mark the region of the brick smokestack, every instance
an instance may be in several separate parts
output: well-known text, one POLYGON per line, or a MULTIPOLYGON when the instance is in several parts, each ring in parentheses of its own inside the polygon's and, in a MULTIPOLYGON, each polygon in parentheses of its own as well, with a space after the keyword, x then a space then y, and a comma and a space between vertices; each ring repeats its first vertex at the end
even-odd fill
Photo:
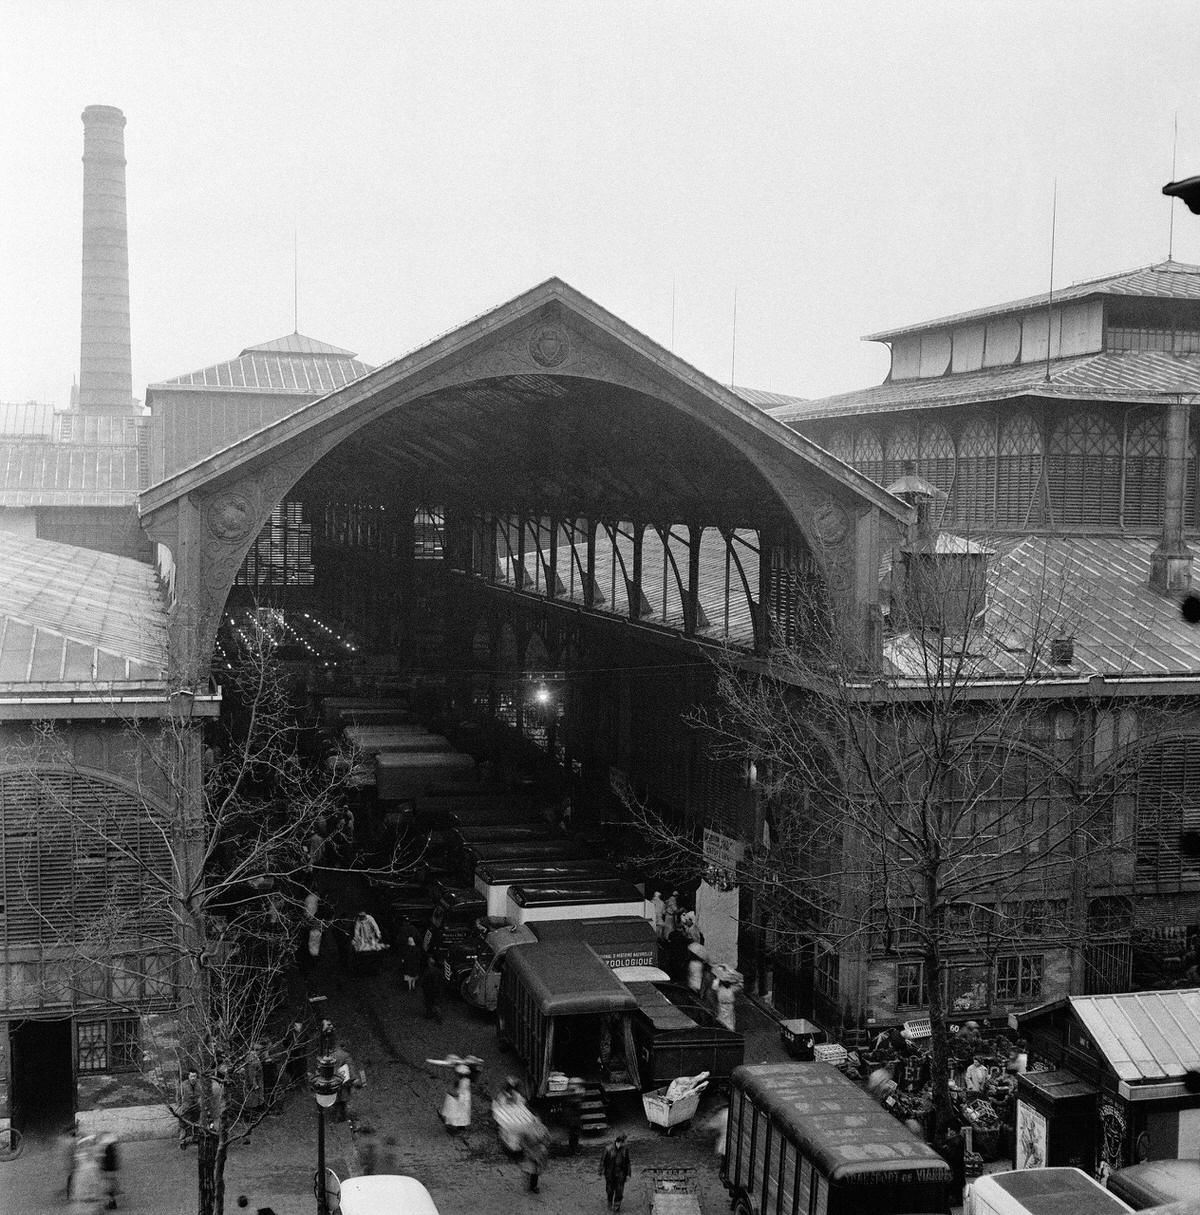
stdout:
POLYGON ((81 350, 78 411, 93 414, 129 414, 133 413, 129 300, 124 139, 125 116, 118 108, 94 104, 83 111, 84 139, 81 350))

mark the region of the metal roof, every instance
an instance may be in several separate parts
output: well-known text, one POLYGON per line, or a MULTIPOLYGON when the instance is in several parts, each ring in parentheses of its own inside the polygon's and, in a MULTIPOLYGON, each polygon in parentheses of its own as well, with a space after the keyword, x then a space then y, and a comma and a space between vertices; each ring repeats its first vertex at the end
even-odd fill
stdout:
MULTIPOLYGON (((1169 261, 1084 281, 1053 290, 1053 303, 1058 304, 1100 295, 1200 301, 1200 266, 1169 261)), ((865 340, 884 341, 903 335, 1009 313, 1028 310, 1050 303, 1050 292, 866 335, 865 340)))
POLYGON ((257 352, 252 347, 236 359, 221 363, 149 386, 151 390, 179 388, 217 388, 251 392, 300 393, 314 397, 321 396, 346 386, 372 370, 370 366, 349 355, 317 355, 295 352, 257 352))
POLYGON ((0 438, 41 438, 50 436, 53 429, 54 409, 52 405, 35 402, 17 403, 0 403, 0 438))
POLYGON ((1051 361, 1049 381, 1045 362, 998 367, 934 377, 887 381, 869 388, 767 410, 775 417, 789 424, 830 417, 971 404, 1025 396, 1087 401, 1106 396, 1121 400, 1137 400, 1175 394, 1200 392, 1200 355, 1174 355, 1163 352, 1143 351, 1087 354, 1051 361))
POLYGON ((48 441, 0 440, 0 507, 54 506, 128 506, 133 504, 139 489, 143 487, 143 462, 139 460, 139 446, 96 445, 48 441))
POLYGON ((254 346, 247 347, 241 351, 241 355, 260 353, 271 353, 313 355, 325 355, 353 359, 357 358, 355 352, 313 339, 294 331, 292 334, 254 346))
MULTIPOLYGON (((1027 668, 1029 636, 1035 627, 1043 638, 1055 618, 1074 636, 1072 663, 1047 667, 1045 677, 1076 680, 1099 675, 1115 681, 1125 677, 1200 677, 1200 631, 1183 621, 1177 600, 1151 591, 1147 583, 1156 539, 1106 536, 1031 536, 1014 541, 990 540, 997 553, 990 566, 984 630, 970 639, 969 652, 978 655, 971 668, 981 678, 1019 674, 1027 668)), ((885 655, 898 675, 922 679, 924 667, 914 635, 904 632, 885 642, 885 655)))
POLYGON ((154 570, 145 563, 88 549, 0 532, 0 639, 0 689, 29 691, 34 688, 55 693, 103 691, 127 686, 163 686, 167 668, 167 615, 154 570))
POLYGON ((1163 991, 1070 997, 1071 1007, 1119 1079, 1129 1082, 1180 1080, 1191 1070, 1200 1069, 1200 988, 1163 991))
POLYGON ((805 403, 805 399, 793 395, 740 386, 733 386, 730 390, 749 403, 768 411, 779 407, 795 407, 805 403))

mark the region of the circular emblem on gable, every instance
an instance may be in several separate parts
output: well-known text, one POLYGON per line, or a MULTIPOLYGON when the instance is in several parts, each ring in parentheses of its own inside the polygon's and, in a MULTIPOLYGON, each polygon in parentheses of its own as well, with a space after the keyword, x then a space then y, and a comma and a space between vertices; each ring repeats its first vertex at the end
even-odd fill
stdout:
POLYGON ((838 545, 844 541, 849 531, 849 521, 845 512, 830 499, 819 505, 814 513, 814 525, 817 536, 824 545, 838 545))
POLYGON ((210 531, 219 541, 232 542, 243 538, 252 529, 254 520, 252 506, 248 498, 241 494, 233 493, 217 498, 208 508, 207 519, 210 531))
POLYGON ((554 324, 546 324, 535 329, 530 339, 529 348, 532 359, 541 366, 549 368, 557 366, 565 360, 569 352, 569 341, 566 331, 562 326, 554 324))

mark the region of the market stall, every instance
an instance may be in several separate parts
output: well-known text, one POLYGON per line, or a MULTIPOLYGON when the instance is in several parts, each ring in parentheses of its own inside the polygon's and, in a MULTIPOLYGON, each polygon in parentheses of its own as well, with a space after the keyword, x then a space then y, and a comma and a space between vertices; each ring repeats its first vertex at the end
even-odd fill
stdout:
POLYGON ((1055 1081, 1033 1074, 1021 1077, 1018 1095, 1018 1160, 1023 1133, 1031 1152, 1045 1163, 1058 1163, 1049 1156, 1066 1153, 1086 1171, 1115 1169, 1144 1160, 1195 1156, 1200 1142, 1200 987, 1156 992, 1069 997, 1012 1017, 1014 1025, 1028 1042, 1030 1061, 1048 1066, 1055 1081), (1094 1128, 1089 1145, 1088 1126, 1094 1128))

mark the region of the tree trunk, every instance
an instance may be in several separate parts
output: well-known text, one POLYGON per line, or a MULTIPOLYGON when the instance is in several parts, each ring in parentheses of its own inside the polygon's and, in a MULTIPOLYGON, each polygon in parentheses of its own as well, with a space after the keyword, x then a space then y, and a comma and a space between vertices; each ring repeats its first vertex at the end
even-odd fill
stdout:
POLYGON ((216 1169, 219 1152, 219 1137, 216 1132, 202 1125, 196 1129, 199 1198, 198 1215, 222 1215, 222 1207, 218 1205, 218 1178, 216 1169))
POLYGON ((924 952, 925 981, 928 999, 931 1031, 931 1093, 934 1117, 931 1138, 935 1144, 955 1120, 950 1093, 950 1042, 943 1001, 941 977, 943 966, 941 951, 942 933, 942 913, 939 908, 937 874, 926 875, 925 908, 926 936, 924 952))

